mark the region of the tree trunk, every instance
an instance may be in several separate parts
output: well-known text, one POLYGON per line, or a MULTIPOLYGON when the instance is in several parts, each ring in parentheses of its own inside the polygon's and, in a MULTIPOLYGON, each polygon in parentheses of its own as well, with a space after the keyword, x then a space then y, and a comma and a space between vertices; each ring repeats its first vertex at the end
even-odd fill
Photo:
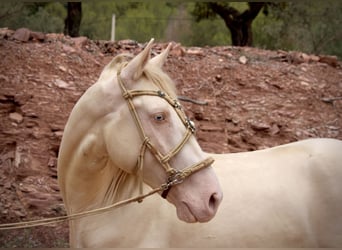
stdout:
POLYGON ((231 34, 232 44, 234 46, 251 46, 254 44, 253 43, 252 22, 240 22, 236 21, 238 22, 233 22, 228 25, 226 23, 226 25, 229 29, 231 34))
POLYGON ((210 3, 210 6, 214 12, 218 14, 224 21, 231 34, 232 44, 234 46, 252 46, 253 42, 252 23, 262 8, 266 4, 261 2, 250 2, 249 5, 249 9, 248 9, 242 13, 240 13, 235 9, 231 7, 223 7, 218 4, 214 3, 210 3))
POLYGON ((70 35, 71 37, 75 37, 79 36, 79 32, 82 16, 82 9, 81 2, 68 2, 67 5, 67 16, 65 20, 64 34, 66 35, 70 35))

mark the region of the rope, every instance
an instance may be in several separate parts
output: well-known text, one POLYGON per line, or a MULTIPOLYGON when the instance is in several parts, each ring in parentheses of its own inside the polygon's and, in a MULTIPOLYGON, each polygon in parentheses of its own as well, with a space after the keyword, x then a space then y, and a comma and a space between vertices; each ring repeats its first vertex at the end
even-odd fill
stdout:
POLYGON ((127 90, 120 76, 121 68, 117 73, 117 78, 122 91, 122 95, 127 101, 130 111, 138 129, 141 137, 143 141, 138 158, 138 167, 140 183, 139 192, 140 190, 140 195, 136 197, 127 199, 108 206, 74 214, 51 218, 23 222, 0 224, 0 231, 5 230, 26 228, 45 225, 76 219, 109 211, 109 210, 123 206, 133 202, 142 202, 143 199, 158 192, 163 191, 161 195, 165 199, 171 187, 180 183, 187 177, 193 173, 212 164, 214 159, 210 157, 200 162, 182 170, 178 170, 171 167, 169 164, 170 159, 176 155, 185 145, 196 130, 191 122, 186 116, 178 102, 165 93, 161 91, 137 90, 127 90), (162 155, 152 144, 146 135, 131 98, 142 95, 159 96, 165 99, 174 109, 186 127, 187 130, 181 142, 166 155, 162 155), (145 194, 143 194, 142 185, 142 171, 145 152, 147 148, 148 148, 166 170, 169 176, 167 182, 145 194))
MULTIPOLYGON (((128 204, 134 202, 142 202, 142 200, 158 192, 162 191, 166 191, 168 192, 171 186, 181 183, 184 179, 193 173, 203 168, 208 166, 214 162, 213 158, 210 157, 199 163, 193 165, 177 173, 178 174, 159 187, 154 189, 147 193, 115 203, 111 205, 104 207, 74 214, 56 217, 23 222, 12 223, 0 224, 0 231, 18 229, 29 228, 38 226, 42 226, 65 221, 77 219, 110 211, 111 210, 128 204)), ((146 143, 143 144, 146 145, 146 143)))
POLYGON ((46 225, 60 222, 82 218, 87 216, 94 215, 105 212, 108 212, 109 210, 123 206, 133 202, 141 202, 143 199, 156 193, 164 190, 168 188, 169 184, 164 184, 159 187, 154 189, 147 193, 115 203, 111 205, 104 207, 83 212, 62 216, 42 219, 24 222, 10 223, 4 224, 0 224, 0 231, 7 230, 27 228, 46 225))

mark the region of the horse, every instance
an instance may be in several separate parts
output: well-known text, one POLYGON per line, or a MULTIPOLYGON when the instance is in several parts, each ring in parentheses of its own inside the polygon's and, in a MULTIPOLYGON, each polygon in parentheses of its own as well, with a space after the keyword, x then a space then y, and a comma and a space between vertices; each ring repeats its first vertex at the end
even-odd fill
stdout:
POLYGON ((202 151, 194 136, 195 125, 187 118, 177 100, 176 90, 172 81, 161 69, 167 57, 170 45, 161 54, 149 59, 152 41, 135 57, 124 55, 116 56, 103 70, 97 82, 86 91, 73 108, 64 131, 58 159, 58 179, 64 203, 68 214, 91 210, 115 203, 140 194, 146 190, 167 184, 164 190, 142 200, 106 212, 70 220, 70 247, 338 247, 342 246, 342 141, 324 138, 308 139, 258 151, 226 154, 213 154, 202 151))
MULTIPOLYGON (((128 55, 118 55, 104 69, 96 83, 86 90, 73 108, 65 126, 59 151, 57 167, 60 190, 68 215, 102 207, 142 194, 145 184, 154 189, 160 188, 160 195, 176 207, 179 219, 188 222, 207 222, 213 218, 222 199, 222 191, 216 176, 211 166, 213 160, 202 151, 194 135, 195 129, 193 123, 186 115, 178 100, 172 80, 161 69, 171 45, 160 55, 150 59, 151 50, 153 43, 153 38, 141 53, 133 58, 128 55)), ((94 217, 95 221, 88 218, 70 221, 70 243, 72 247, 88 246, 87 240, 98 233, 92 229, 99 217, 94 217)), ((108 216, 120 215, 124 210, 119 209, 108 216)), ((128 206, 123 209, 128 212, 133 206, 128 206)))

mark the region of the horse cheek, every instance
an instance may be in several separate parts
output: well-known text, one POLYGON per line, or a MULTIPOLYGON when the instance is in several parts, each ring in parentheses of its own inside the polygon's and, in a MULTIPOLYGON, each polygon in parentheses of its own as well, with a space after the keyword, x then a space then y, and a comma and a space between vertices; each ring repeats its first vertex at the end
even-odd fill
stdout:
POLYGON ((136 129, 132 129, 129 125, 126 124, 122 126, 115 124, 109 124, 104 131, 104 137, 105 143, 109 157, 113 164, 119 168, 131 174, 135 172, 137 155, 139 155, 139 136, 136 131, 136 129), (113 128, 117 128, 120 127, 120 131, 116 133, 113 133, 113 128))

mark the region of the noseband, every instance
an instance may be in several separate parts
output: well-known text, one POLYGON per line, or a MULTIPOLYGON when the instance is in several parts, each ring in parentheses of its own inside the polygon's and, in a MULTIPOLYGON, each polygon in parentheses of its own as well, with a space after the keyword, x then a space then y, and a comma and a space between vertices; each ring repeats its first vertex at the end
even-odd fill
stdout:
POLYGON ((215 160, 211 157, 207 158, 193 165, 180 170, 171 167, 169 162, 177 153, 181 151, 190 138, 195 132, 195 128, 194 124, 186 115, 178 101, 172 98, 166 93, 160 90, 127 90, 123 80, 120 75, 121 70, 118 70, 117 75, 118 82, 121 88, 123 97, 127 102, 129 109, 138 129, 140 135, 142 139, 142 143, 137 162, 138 169, 142 175, 142 172, 145 152, 148 148, 152 154, 156 158, 166 171, 167 175, 167 181, 162 185, 163 191, 161 195, 165 199, 172 186, 182 183, 184 179, 200 169, 210 166, 215 160), (152 143, 150 139, 146 134, 144 130, 140 119, 133 103, 133 97, 142 96, 144 95, 153 96, 157 96, 167 101, 173 108, 185 126, 186 132, 181 142, 165 155, 160 152, 152 143))

